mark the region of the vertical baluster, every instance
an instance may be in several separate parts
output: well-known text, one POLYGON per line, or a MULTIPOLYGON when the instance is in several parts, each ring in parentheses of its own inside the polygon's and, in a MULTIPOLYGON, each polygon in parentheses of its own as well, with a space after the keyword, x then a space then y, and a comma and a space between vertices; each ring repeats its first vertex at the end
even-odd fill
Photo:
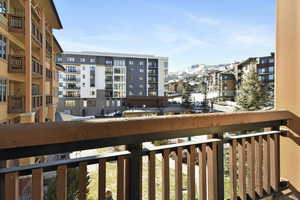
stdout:
POLYGON ((124 200, 125 195, 124 194, 124 171, 125 173, 124 168, 124 158, 123 156, 119 156, 117 160, 117 200, 124 200))
POLYGON ((230 192, 231 198, 232 200, 236 200, 237 198, 237 155, 236 157, 237 140, 235 139, 233 140, 232 140, 230 144, 229 155, 230 161, 229 165, 230 181, 230 192))
POLYGON ((279 190, 280 174, 279 169, 280 165, 279 156, 280 152, 279 151, 279 134, 272 134, 270 138, 271 138, 270 142, 270 158, 271 158, 270 162, 271 168, 271 186, 274 191, 278 192, 279 190))
POLYGON ((63 166, 58 166, 57 171, 56 191, 56 194, 57 200, 66 200, 67 198, 67 166, 65 165, 61 165, 63 166))
POLYGON ((156 157, 155 156, 155 152, 150 152, 148 158, 148 200, 155 200, 156 195, 155 186, 155 177, 156 179, 155 170, 155 161, 156 157))
POLYGON ((245 152, 246 148, 246 142, 244 138, 240 140, 239 141, 238 147, 239 159, 239 175, 238 173, 239 181, 239 191, 240 197, 242 200, 246 200, 247 199, 246 192, 246 164, 245 166, 246 160, 246 156, 245 152))
POLYGON ((192 145, 189 147, 188 164, 188 199, 191 200, 195 200, 195 167, 195 147, 196 146, 192 145))
POLYGON ((178 147, 177 149, 175 163, 175 199, 178 200, 182 200, 183 196, 182 191, 182 149, 183 151, 182 147, 178 147))
POLYGON ((170 151, 171 150, 167 149, 165 150, 164 150, 163 154, 162 171, 162 199, 165 200, 169 200, 170 198, 170 185, 169 168, 169 155, 170 151))
POLYGON ((207 177, 206 172, 207 167, 206 148, 206 144, 202 144, 200 148, 199 149, 199 200, 206 200, 207 198, 207 186, 206 182, 207 177))
POLYGON ((43 177, 43 169, 41 168, 36 169, 32 170, 32 200, 43 200, 43 192, 44 188, 43 177))
POLYGON ((217 142, 212 142, 214 143, 209 144, 207 153, 208 171, 208 199, 210 199, 214 200, 218 199, 218 187, 217 178, 218 180, 217 173, 217 168, 218 170, 217 163, 217 142))
POLYGON ((19 177, 17 172, 13 172, 15 173, 11 173, 5 174, 5 200, 18 200, 19 198, 19 177))
POLYGON ((98 179, 98 199, 101 200, 105 200, 106 184, 106 160, 102 159, 99 161, 98 174, 99 178, 98 179))
POLYGON ((268 135, 263 138, 263 187, 266 193, 269 194, 270 194, 271 190, 270 185, 270 135, 268 135))
POLYGON ((86 200, 87 198, 87 188, 88 184, 87 173, 87 163, 85 162, 81 162, 79 165, 79 200, 86 200))
POLYGON ((256 198, 255 195, 256 195, 255 192, 255 139, 256 138, 252 137, 248 139, 247 146, 247 155, 248 173, 249 173, 248 180, 248 192, 249 196, 251 199, 255 199, 256 198))
POLYGON ((255 138, 255 151, 256 157, 255 155, 256 165, 256 171, 255 169, 256 174, 255 178, 256 184, 256 191, 259 196, 262 197, 263 193, 263 181, 262 177, 263 177, 262 171, 263 167, 263 141, 262 136, 258 136, 260 137, 255 138))

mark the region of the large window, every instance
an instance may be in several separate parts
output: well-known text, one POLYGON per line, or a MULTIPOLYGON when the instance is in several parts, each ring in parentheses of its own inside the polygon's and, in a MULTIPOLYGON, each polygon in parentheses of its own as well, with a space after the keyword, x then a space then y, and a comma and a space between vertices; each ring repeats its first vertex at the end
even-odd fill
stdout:
POLYGON ((0 56, 2 59, 6 59, 7 57, 7 51, 6 53, 7 49, 7 45, 6 41, 7 41, 5 36, 4 38, 4 36, 0 34, 0 56))
POLYGON ((7 84, 7 80, 1 79, 0 80, 0 102, 6 102, 7 100, 7 89, 6 91, 7 84))
POLYGON ((114 65, 117 66, 125 66, 125 60, 121 59, 117 60, 114 60, 114 65))
POLYGON ((75 62, 75 58, 73 57, 67 57, 67 62, 75 62))

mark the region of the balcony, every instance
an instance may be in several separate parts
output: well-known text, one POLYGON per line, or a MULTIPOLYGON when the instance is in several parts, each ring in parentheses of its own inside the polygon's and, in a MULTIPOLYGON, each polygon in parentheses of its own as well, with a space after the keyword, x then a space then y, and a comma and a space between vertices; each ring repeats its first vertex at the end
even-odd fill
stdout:
POLYGON ((10 14, 8 14, 8 30, 9 32, 24 33, 25 28, 24 28, 25 26, 24 17, 10 14))
POLYGON ((53 103, 53 97, 49 95, 47 95, 46 98, 46 105, 52 105, 53 103))
POLYGON ((24 111, 24 106, 25 98, 22 96, 9 96, 8 99, 8 113, 12 114, 19 113, 23 113, 24 111))
POLYGON ((11 73, 24 73, 25 71, 25 57, 21 56, 16 56, 10 55, 8 58, 8 72, 11 73))
POLYGON ((52 79, 52 71, 51 70, 47 68, 46 71, 46 79, 47 81, 51 81, 52 79))
POLYGON ((42 46, 43 42, 43 36, 37 25, 34 23, 32 23, 32 35, 33 41, 34 41, 40 46, 42 46))
POLYGON ((32 72, 34 76, 38 77, 42 77, 43 75, 43 65, 38 62, 37 59, 33 58, 32 59, 32 72))
POLYGON ((37 109, 42 106, 43 97, 39 95, 33 95, 32 98, 32 109, 36 110, 37 109))
POLYGON ((87 167, 91 165, 98 165, 99 178, 98 199, 104 200, 107 187, 106 176, 106 166, 113 161, 117 167, 115 168, 116 190, 114 195, 119 199, 133 199, 138 200, 146 196, 151 200, 156 199, 158 192, 162 190, 162 199, 171 199, 171 193, 175 195, 177 199, 184 199, 183 177, 187 178, 187 199, 225 199, 224 185, 230 188, 230 192, 226 198, 235 199, 261 199, 267 197, 280 197, 283 191, 289 188, 288 180, 280 179, 280 162, 279 145, 280 139, 288 136, 287 132, 280 128, 297 119, 292 113, 285 111, 261 112, 222 114, 188 115, 163 117, 99 120, 24 125, 17 125, 13 127, 5 126, 0 126, 0 136, 3 142, 0 143, 0 159, 5 160, 50 154, 58 154, 75 151, 119 145, 126 145, 126 150, 118 152, 74 159, 70 159, 24 166, 0 169, 0 176, 4 177, 0 193, 5 195, 5 199, 18 199, 19 177, 32 176, 32 192, 42 200, 44 187, 43 181, 44 173, 51 172, 56 172, 56 189, 57 199, 65 199, 67 192, 67 171, 71 168, 78 168, 79 182, 79 193, 80 199, 86 199, 87 195, 86 191, 87 181, 85 177, 87 173, 87 167), (209 135, 211 139, 154 147, 141 146, 143 142, 194 136, 209 135), (224 178, 224 151, 228 151, 229 163, 229 185, 224 178), (142 180, 147 181, 147 190, 142 191, 142 180), (225 133, 239 131, 244 134, 236 135, 229 135, 225 133), (264 132, 250 133, 246 131, 261 130, 270 129, 264 132), (147 165, 148 173, 142 174, 143 165, 147 165), (174 191, 170 190, 171 180, 175 180, 174 191), (161 162, 161 167, 157 168, 156 162, 161 162), (154 177, 161 177, 160 182, 154 177), (171 171, 176 174, 171 176, 171 171), (182 169, 185 165, 187 170, 182 169), (159 170, 162 174, 157 174, 159 170))
POLYGON ((52 55, 52 47, 48 41, 46 41, 46 50, 49 55, 52 55))

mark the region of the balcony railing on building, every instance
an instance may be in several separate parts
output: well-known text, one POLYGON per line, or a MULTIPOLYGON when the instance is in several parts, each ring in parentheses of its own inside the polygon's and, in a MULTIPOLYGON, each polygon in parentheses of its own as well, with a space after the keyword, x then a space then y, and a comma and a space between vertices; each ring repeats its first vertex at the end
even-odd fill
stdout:
POLYGON ((46 105, 52 105, 53 103, 53 97, 51 95, 47 95, 46 98, 46 105))
POLYGON ((10 55, 8 58, 8 72, 11 73, 24 73, 25 71, 25 57, 23 56, 16 56, 10 55))
POLYGON ((8 14, 8 30, 11 32, 18 32, 23 33, 25 29, 24 22, 24 17, 10 14, 8 14))
POLYGON ((51 55, 52 55, 52 47, 48 41, 46 41, 46 49, 48 54, 51 55))
POLYGON ((23 113, 24 111, 24 104, 25 100, 24 96, 8 96, 8 113, 23 113))
POLYGON ((53 80, 52 79, 52 71, 51 70, 47 68, 46 71, 46 79, 49 81, 53 80))
POLYGON ((33 109, 37 109, 42 106, 43 97, 39 95, 36 95, 32 96, 32 107, 33 109))
POLYGON ((32 59, 32 71, 33 75, 35 75, 41 77, 43 74, 43 65, 39 63, 37 59, 33 58, 32 59))
POLYGON ((66 199, 68 188, 68 183, 67 172, 69 168, 78 168, 79 186, 79 199, 87 199, 87 168, 91 165, 98 165, 98 199, 104 200, 107 189, 107 166, 109 162, 114 161, 116 174, 113 178, 116 182, 114 196, 118 199, 140 200, 147 196, 149 200, 156 200, 160 191, 163 200, 170 200, 172 191, 176 199, 182 199, 186 193, 188 199, 206 199, 219 200, 229 198, 233 200, 240 199, 261 199, 267 197, 278 198, 288 186, 287 181, 280 181, 280 161, 279 146, 280 138, 287 136, 286 131, 281 131, 279 127, 287 125, 287 121, 294 119, 294 115, 286 111, 270 111, 264 112, 176 116, 144 118, 82 121, 58 123, 50 123, 30 125, 5 126, 0 126, 0 136, 4 142, 0 143, 0 160, 6 160, 50 154, 58 154, 89 149, 121 145, 125 145, 126 150, 113 153, 106 153, 94 156, 17 167, 5 168, 0 169, 0 177, 3 177, 0 192, 7 199, 19 199, 19 177, 32 177, 31 185, 33 194, 40 199, 43 199, 45 172, 56 172, 56 199, 66 199), (143 146, 143 142, 195 136, 208 135, 210 139, 155 147, 143 146), (224 154, 229 157, 229 177, 225 182, 224 154), (270 131, 254 133, 246 132, 266 129, 270 131), (142 191, 142 185, 147 182, 147 190, 142 191), (229 179, 228 189, 225 193, 225 185, 229 179), (174 190, 171 191, 171 183, 174 179, 174 190), (187 189, 182 183, 187 178, 187 189), (237 131, 241 133, 240 135, 229 135, 237 131), (146 166, 148 172, 144 174, 141 173, 146 166), (158 167, 157 162, 162 164, 158 167), (183 170, 185 164, 187 169, 183 170))
POLYGON ((34 40, 35 41, 41 46, 42 46, 43 42, 43 36, 37 25, 34 23, 32 23, 32 37, 34 40))

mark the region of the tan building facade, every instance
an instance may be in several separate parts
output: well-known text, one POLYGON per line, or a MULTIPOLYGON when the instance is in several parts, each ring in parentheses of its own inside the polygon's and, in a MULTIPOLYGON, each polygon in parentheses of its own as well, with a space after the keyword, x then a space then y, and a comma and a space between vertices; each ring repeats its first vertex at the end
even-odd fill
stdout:
MULTIPOLYGON (((300 72, 300 36, 299 32, 300 28, 300 1, 296 0, 277 0, 277 19, 276 52, 275 99, 276 109, 287 109, 295 114, 296 122, 299 122, 300 112, 300 78, 299 80, 300 72)), ((287 126, 291 130, 289 138, 282 139, 280 144, 281 162, 280 160, 281 177, 287 179, 296 190, 300 191, 300 146, 300 128, 299 123, 291 123, 287 126)))
POLYGON ((1 0, 0 3, 0 89, 0 123, 22 123, 51 121, 55 120, 56 105, 58 101, 58 80, 57 73, 64 68, 57 66, 55 60, 56 54, 61 53, 62 49, 53 34, 53 29, 63 29, 54 4, 52 0, 1 0))

